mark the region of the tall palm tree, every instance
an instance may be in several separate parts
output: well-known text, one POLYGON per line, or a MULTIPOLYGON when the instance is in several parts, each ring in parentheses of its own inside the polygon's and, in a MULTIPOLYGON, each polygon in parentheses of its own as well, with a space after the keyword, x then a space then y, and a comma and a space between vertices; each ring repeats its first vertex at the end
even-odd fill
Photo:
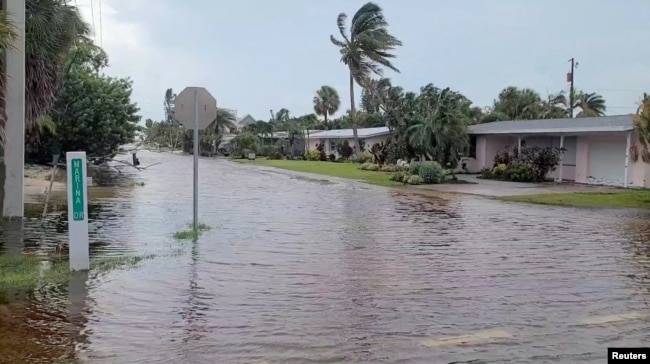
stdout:
POLYGON ((390 52, 403 43, 388 32, 388 24, 384 17, 382 8, 374 3, 368 2, 357 11, 351 20, 349 35, 346 26, 347 15, 343 13, 338 14, 337 24, 342 40, 338 40, 331 34, 330 39, 333 44, 339 47, 341 56, 340 60, 349 68, 349 81, 352 125, 357 155, 361 154, 361 149, 357 132, 354 90, 354 82, 363 86, 363 82, 373 73, 381 76, 383 72, 383 66, 396 72, 400 71, 389 61, 396 56, 390 52))
POLYGON ((326 129, 329 129, 328 125, 328 116, 333 114, 337 112, 340 106, 340 99, 337 91, 333 87, 325 85, 320 88, 316 93, 313 99, 314 106, 314 110, 316 114, 324 117, 324 122, 326 129))
POLYGON ((89 27, 83 20, 76 7, 71 5, 65 0, 26 0, 26 49, 25 53, 26 63, 26 98, 25 103, 26 111, 25 116, 26 130, 29 131, 37 127, 37 122, 51 111, 57 96, 64 74, 64 67, 69 58, 69 52, 78 41, 86 40, 90 31, 89 27))

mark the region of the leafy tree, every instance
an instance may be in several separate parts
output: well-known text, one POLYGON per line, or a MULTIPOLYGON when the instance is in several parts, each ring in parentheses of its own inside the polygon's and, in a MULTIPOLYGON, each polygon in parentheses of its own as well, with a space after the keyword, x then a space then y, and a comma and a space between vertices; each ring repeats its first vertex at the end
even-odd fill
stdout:
POLYGON ((132 83, 129 79, 114 78, 100 74, 101 68, 107 65, 107 56, 103 50, 89 43, 83 43, 73 51, 73 61, 57 100, 51 113, 51 118, 56 127, 57 133, 45 132, 42 138, 43 142, 31 148, 29 157, 36 161, 45 162, 51 160, 51 147, 57 147, 63 152, 73 150, 84 150, 98 162, 115 154, 119 145, 130 142, 134 139, 140 118, 136 104, 131 101, 132 83))
POLYGON ((368 2, 355 13, 350 24, 349 33, 346 27, 347 14, 343 13, 338 14, 337 24, 342 40, 337 39, 331 34, 330 41, 340 49, 341 61, 349 68, 349 78, 351 117, 351 121, 355 143, 357 147, 357 153, 361 152, 357 131, 354 92, 354 85, 355 81, 362 87, 372 73, 382 76, 384 66, 396 72, 400 72, 392 63, 390 59, 396 56, 389 52, 402 45, 401 41, 388 32, 388 24, 380 7, 374 3, 368 2))
POLYGON ((324 117, 324 122, 326 129, 329 129, 328 122, 328 116, 333 114, 337 112, 340 106, 340 99, 337 91, 333 87, 325 85, 320 88, 316 93, 313 100, 315 113, 324 117))
POLYGON ((566 96, 564 92, 561 92, 549 98, 551 105, 563 111, 563 117, 571 117, 570 106, 571 99, 573 102, 573 110, 579 110, 575 117, 598 117, 606 115, 606 101, 602 96, 596 93, 590 93, 575 90, 572 98, 566 96))

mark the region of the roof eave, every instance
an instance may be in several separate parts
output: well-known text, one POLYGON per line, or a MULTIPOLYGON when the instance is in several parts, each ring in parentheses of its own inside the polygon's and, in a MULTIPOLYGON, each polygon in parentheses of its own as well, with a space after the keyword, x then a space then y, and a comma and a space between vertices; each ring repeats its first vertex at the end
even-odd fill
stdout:
POLYGON ((585 128, 572 128, 550 129, 515 129, 491 131, 468 131, 468 134, 477 135, 492 135, 515 134, 567 134, 574 133, 578 134, 600 132, 620 132, 631 131, 635 128, 632 126, 618 126, 616 127, 585 128))

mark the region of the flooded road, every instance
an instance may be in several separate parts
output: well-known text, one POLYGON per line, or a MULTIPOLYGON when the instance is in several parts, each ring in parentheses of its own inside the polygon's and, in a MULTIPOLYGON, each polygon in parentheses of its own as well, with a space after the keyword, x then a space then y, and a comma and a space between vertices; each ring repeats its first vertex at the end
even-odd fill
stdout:
MULTIPOLYGON (((143 152, 139 156, 142 164, 163 163, 136 175, 145 186, 124 187, 118 197, 104 200, 92 211, 91 240, 104 242, 97 254, 125 251, 158 256, 135 267, 89 277, 75 277, 69 286, 37 293, 32 297, 0 306, 0 363, 15 349, 31 347, 29 362, 49 362, 76 352, 78 358, 91 363, 447 363, 606 363, 606 347, 647 345, 650 340, 650 221, 644 213, 531 206, 469 196, 455 196, 445 199, 405 194, 348 181, 331 183, 297 177, 291 173, 212 159, 200 160, 200 221, 213 227, 196 242, 178 242, 171 236, 192 221, 192 157, 143 152), (7 344, 18 330, 32 335, 30 343, 7 344)), ((28 249, 40 249, 64 234, 64 223, 54 224, 45 243, 28 240, 28 249)), ((41 222, 33 219, 26 224, 35 227, 41 222)))

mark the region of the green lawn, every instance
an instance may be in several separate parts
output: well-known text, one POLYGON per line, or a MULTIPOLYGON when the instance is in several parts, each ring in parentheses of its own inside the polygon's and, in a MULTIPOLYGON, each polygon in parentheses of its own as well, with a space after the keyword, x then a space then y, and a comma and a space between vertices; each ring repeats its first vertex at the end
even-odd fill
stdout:
POLYGON ((502 197, 501 200, 551 205, 581 207, 621 208, 633 208, 650 209, 650 190, 622 190, 603 193, 604 192, 595 193, 567 193, 532 195, 512 196, 502 197))
POLYGON ((390 180, 391 173, 387 172, 383 172, 367 171, 358 169, 359 165, 352 163, 342 163, 311 161, 285 160, 276 160, 258 159, 254 161, 243 160, 232 160, 241 163, 279 168, 298 172, 302 172, 318 174, 336 177, 358 180, 371 184, 390 187, 403 186, 401 182, 395 182, 390 180))

